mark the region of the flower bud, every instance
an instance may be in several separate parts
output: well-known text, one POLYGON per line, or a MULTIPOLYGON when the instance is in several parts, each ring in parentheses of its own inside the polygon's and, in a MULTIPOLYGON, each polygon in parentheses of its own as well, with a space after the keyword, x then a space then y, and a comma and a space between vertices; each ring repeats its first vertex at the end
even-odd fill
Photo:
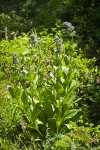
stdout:
POLYGON ((56 42, 56 53, 62 52, 61 51, 62 47, 62 43, 60 39, 56 34, 54 37, 54 38, 56 42))

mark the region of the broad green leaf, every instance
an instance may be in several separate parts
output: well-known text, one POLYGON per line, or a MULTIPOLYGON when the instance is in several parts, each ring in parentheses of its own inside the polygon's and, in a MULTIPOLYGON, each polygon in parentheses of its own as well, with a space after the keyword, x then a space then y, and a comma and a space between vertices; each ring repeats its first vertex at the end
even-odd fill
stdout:
POLYGON ((37 88, 38 76, 37 74, 36 76, 32 83, 33 87, 33 89, 36 89, 37 88))
POLYGON ((42 134, 38 129, 38 124, 42 124, 42 122, 38 120, 35 121, 31 124, 27 125, 27 129, 28 128, 35 130, 42 136, 44 136, 42 134))
POLYGON ((74 105, 76 101, 75 102, 76 96, 76 94, 74 94, 70 96, 67 102, 68 109, 69 108, 72 106, 74 106, 74 105))
POLYGON ((74 117, 79 111, 78 109, 72 109, 70 110, 66 110, 65 114, 64 115, 64 120, 70 119, 74 117))
POLYGON ((27 124, 31 123, 32 121, 29 114, 23 111, 22 111, 21 115, 20 113, 21 117, 23 117, 27 124))
POLYGON ((52 85, 48 87, 44 90, 44 91, 42 95, 44 100, 46 100, 46 99, 50 101, 52 105, 54 102, 55 104, 55 98, 56 100, 55 96, 55 92, 52 85))
POLYGON ((34 105, 33 109, 30 109, 30 115, 32 122, 36 121, 38 117, 38 109, 34 108, 36 107, 34 105))
MULTIPOLYGON (((70 99, 70 97, 72 97, 72 95, 75 95, 75 89, 76 89, 76 86, 73 86, 71 89, 68 89, 67 91, 65 91, 65 97, 63 101, 63 104, 66 104, 70 100, 70 101, 74 99, 70 99)), ((73 96, 74 97, 74 96, 73 96)), ((73 101, 72 101, 73 102, 73 101)))
POLYGON ((27 110, 29 107, 29 99, 27 94, 25 90, 24 90, 22 94, 21 99, 23 103, 23 107, 27 110))
POLYGON ((54 85, 55 89, 60 93, 62 93, 64 90, 62 85, 58 82, 55 84, 54 85))
POLYGON ((68 56, 66 54, 64 57, 65 64, 68 65, 69 65, 70 61, 68 56))
POLYGON ((34 73, 32 72, 28 72, 26 78, 26 80, 31 81, 34 79, 34 73))
POLYGON ((73 81, 74 75, 74 71, 72 69, 68 76, 68 81, 69 83, 73 81))
POLYGON ((42 102, 42 106, 45 111, 46 115, 48 118, 46 119, 50 119, 53 115, 54 114, 52 106, 49 100, 45 100, 42 102))
POLYGON ((12 98, 16 98, 15 91, 15 89, 10 86, 9 85, 8 90, 9 92, 12 97, 12 98))

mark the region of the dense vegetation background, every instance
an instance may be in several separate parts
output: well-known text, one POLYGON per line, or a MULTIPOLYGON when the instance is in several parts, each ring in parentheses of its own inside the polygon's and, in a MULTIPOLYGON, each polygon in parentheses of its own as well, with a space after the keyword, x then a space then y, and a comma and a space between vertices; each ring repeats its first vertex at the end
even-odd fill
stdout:
MULTIPOLYGON (((69 21, 70 22, 74 25, 78 35, 79 35, 80 40, 78 41, 81 47, 85 49, 87 42, 89 46, 88 51, 88 57, 93 57, 94 55, 99 58, 98 54, 100 51, 99 52, 100 34, 100 2, 96 0, 88 0, 87 2, 84 0, 81 1, 77 0, 66 0, 58 1, 54 0, 46 1, 39 0, 41 1, 27 0, 19 1, 15 2, 14 0, 12 1, 6 1, 6 0, 0 2, 0 29, 1 31, 5 29, 7 26, 9 33, 18 31, 19 33, 24 32, 29 32, 31 28, 36 28, 38 32, 45 29, 46 28, 50 33, 52 30, 52 28, 59 26, 59 30, 60 29, 62 28, 61 23, 65 21, 69 21)), ((0 36, 3 37, 2 33, 0 36)))
POLYGON ((0 150, 19 149, 52 150, 61 149, 76 150, 87 149, 100 150, 100 72, 100 2, 97 0, 41 0, 36 1, 34 0, 20 0, 14 1, 0 0, 0 86, 0 150))

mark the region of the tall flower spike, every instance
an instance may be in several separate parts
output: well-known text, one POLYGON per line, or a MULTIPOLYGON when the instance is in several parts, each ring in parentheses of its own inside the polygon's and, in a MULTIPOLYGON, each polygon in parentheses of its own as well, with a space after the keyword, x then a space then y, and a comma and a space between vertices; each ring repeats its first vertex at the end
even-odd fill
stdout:
POLYGON ((19 62, 17 53, 15 52, 14 51, 12 58, 12 63, 14 63, 14 64, 19 62))
POLYGON ((54 37, 54 38, 56 42, 56 52, 54 53, 58 53, 61 52, 62 48, 62 43, 60 39, 56 34, 54 37))
POLYGON ((35 34, 31 34, 30 37, 30 43, 32 48, 32 46, 33 44, 35 48, 36 46, 36 35, 35 34))

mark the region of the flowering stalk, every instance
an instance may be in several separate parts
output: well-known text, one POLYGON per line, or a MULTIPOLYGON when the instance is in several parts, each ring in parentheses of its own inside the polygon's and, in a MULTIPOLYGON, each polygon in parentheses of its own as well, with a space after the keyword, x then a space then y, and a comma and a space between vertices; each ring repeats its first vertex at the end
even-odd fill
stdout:
POLYGON ((31 34, 30 36, 30 40, 29 40, 31 48, 32 46, 33 48, 33 44, 35 49, 36 47, 36 35, 35 34, 31 34))
POLYGON ((73 27, 72 24, 68 22, 64 22, 63 25, 63 27, 67 30, 69 34, 72 38, 72 43, 73 41, 73 37, 75 36, 76 32, 74 29, 74 25, 73 27))
POLYGON ((62 43, 60 39, 56 34, 54 38, 56 42, 56 52, 54 53, 60 53, 62 49, 62 43))
POLYGON ((12 58, 12 63, 15 64, 19 62, 17 53, 15 52, 14 51, 12 58))

